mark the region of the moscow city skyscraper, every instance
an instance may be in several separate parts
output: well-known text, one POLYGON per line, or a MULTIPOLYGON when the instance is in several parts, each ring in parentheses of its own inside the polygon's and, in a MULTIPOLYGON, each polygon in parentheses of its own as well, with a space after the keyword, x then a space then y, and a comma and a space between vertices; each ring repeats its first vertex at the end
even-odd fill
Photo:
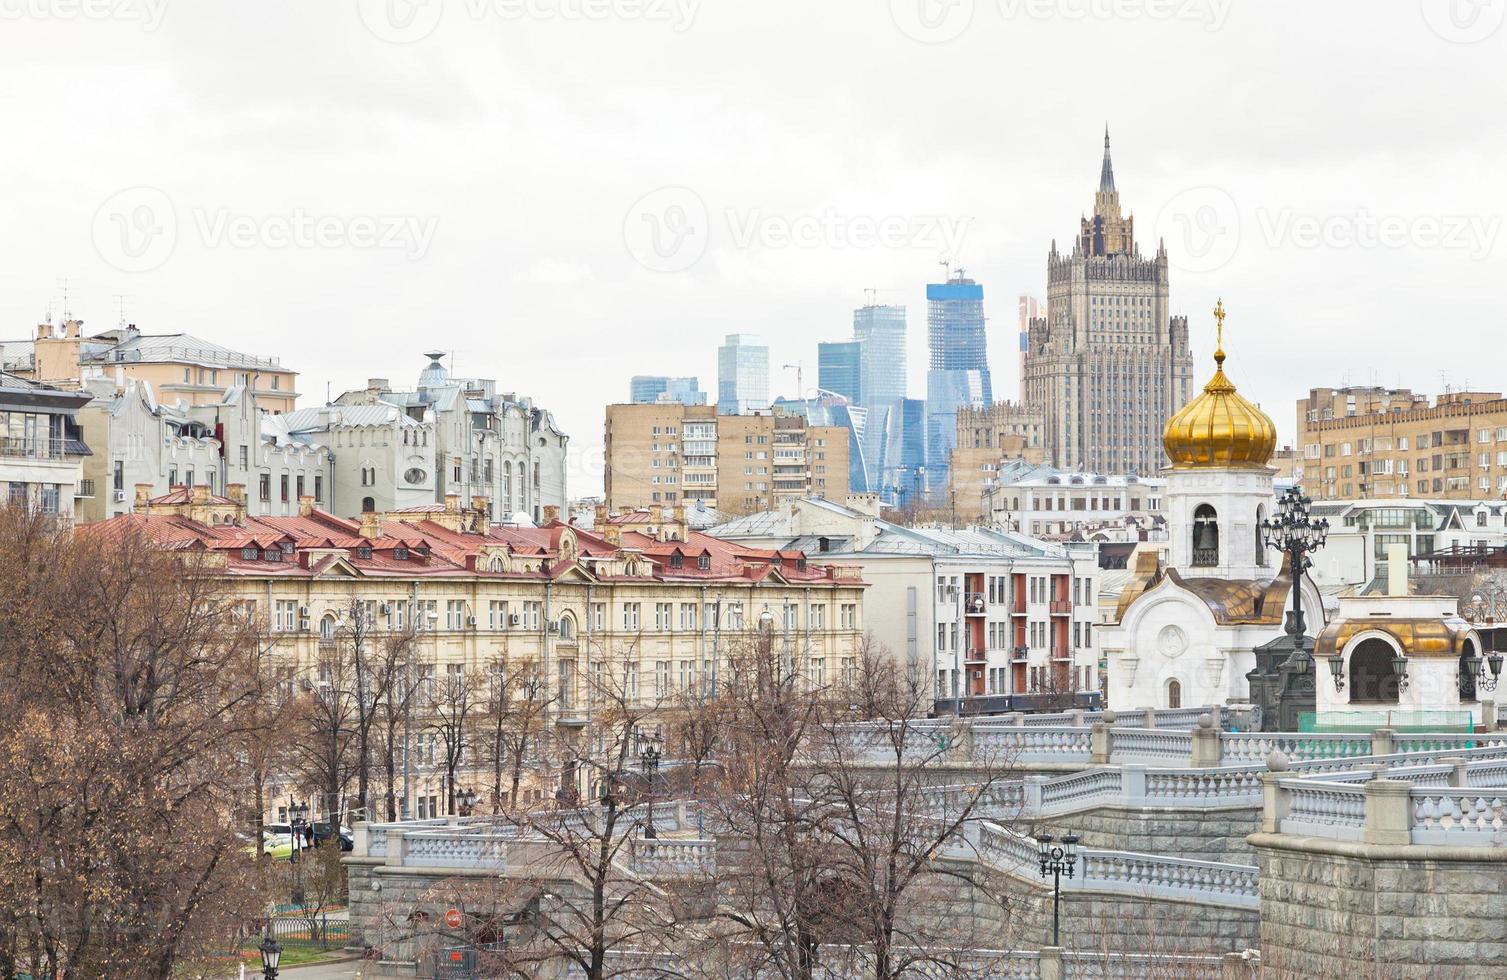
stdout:
POLYGON ((769 348, 762 338, 748 334, 728 334, 718 352, 718 374, 717 409, 719 414, 745 414, 757 410, 767 410, 771 404, 769 386, 769 348))
POLYGON ((951 453, 956 441, 956 414, 959 407, 986 407, 994 402, 988 364, 982 285, 967 277, 963 269, 951 271, 946 282, 927 284, 929 365, 927 380, 927 409, 926 486, 931 489, 946 487, 951 453))

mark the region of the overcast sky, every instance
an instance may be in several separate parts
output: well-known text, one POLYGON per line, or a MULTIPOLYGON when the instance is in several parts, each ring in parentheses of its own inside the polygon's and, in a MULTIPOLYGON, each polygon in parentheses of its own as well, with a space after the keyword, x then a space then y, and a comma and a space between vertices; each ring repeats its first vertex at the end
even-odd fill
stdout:
POLYGON ((1104 123, 1111 127, 1118 188, 1148 255, 1164 235, 1172 261, 1172 308, 1191 317, 1199 383, 1208 375, 1214 299, 1226 300, 1231 377, 1292 436, 1294 400, 1310 386, 1374 382, 1418 388, 1507 388, 1502 352, 1507 213, 1506 0, 427 0, 0 0, 0 121, 6 233, 0 240, 0 338, 26 337, 71 281, 69 305, 89 330, 113 327, 124 295, 127 318, 148 332, 187 331, 248 352, 276 356, 300 372, 305 406, 378 375, 411 387, 431 346, 455 352, 454 368, 531 396, 555 412, 576 449, 571 493, 599 492, 602 405, 625 398, 632 373, 696 374, 713 391, 716 347, 726 332, 759 332, 772 342, 772 389, 793 394, 797 359, 815 382, 815 341, 846 338, 865 289, 910 309, 911 394, 925 392, 925 285, 951 259, 984 284, 997 397, 1016 395, 1016 296, 1043 292, 1049 242, 1069 243, 1097 185, 1104 123))

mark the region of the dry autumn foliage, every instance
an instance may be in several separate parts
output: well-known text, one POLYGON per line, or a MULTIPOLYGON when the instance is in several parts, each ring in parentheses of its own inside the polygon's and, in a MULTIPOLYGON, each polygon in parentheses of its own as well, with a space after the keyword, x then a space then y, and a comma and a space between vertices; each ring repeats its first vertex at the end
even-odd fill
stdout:
POLYGON ((7 556, 6 585, 0 594, 0 780, 0 888, 7 897, 0 910, 0 975, 71 978, 167 977, 178 963, 215 946, 260 907, 257 870, 237 832, 255 781, 252 750, 265 719, 258 694, 265 686, 264 649, 254 625, 223 595, 199 552, 163 552, 131 536, 72 535, 51 521, 13 509, 0 509, 0 552, 7 556))

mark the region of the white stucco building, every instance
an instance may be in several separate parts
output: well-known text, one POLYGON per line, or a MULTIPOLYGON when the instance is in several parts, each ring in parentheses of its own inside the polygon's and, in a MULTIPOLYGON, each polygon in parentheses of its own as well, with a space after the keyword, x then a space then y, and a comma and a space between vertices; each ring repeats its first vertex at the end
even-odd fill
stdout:
MULTIPOLYGON (((1281 635, 1291 587, 1280 555, 1265 548, 1258 526, 1275 509, 1274 469, 1268 464, 1276 445, 1276 431, 1269 417, 1238 393, 1223 371, 1223 345, 1214 355, 1218 368, 1201 395, 1184 406, 1167 424, 1163 442, 1170 461, 1162 501, 1169 537, 1166 553, 1142 552, 1123 592, 1111 622, 1100 629, 1099 640, 1107 661, 1109 706, 1118 709, 1186 706, 1244 701, 1249 694, 1246 673, 1255 667, 1254 648, 1281 635)), ((1306 577, 1303 582, 1303 604, 1310 634, 1323 626, 1321 595, 1306 577)))
POLYGON ((1094 627, 1099 573, 1095 544, 1049 542, 990 527, 955 529, 902 526, 880 519, 877 494, 854 494, 846 506, 816 497, 787 501, 780 509, 741 517, 712 528, 708 534, 743 544, 778 550, 800 550, 815 557, 836 556, 860 567, 865 582, 864 619, 872 636, 907 666, 931 673, 939 710, 950 711, 959 697, 968 703, 967 710, 985 713, 1084 703, 1100 690, 1099 654, 1094 627))

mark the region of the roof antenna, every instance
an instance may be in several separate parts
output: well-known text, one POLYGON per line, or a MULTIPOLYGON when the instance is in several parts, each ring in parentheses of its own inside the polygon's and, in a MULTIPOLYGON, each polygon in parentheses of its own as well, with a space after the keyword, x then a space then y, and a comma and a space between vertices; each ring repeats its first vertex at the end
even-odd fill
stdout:
POLYGON ((69 303, 69 279, 65 277, 60 280, 62 292, 62 299, 63 307, 62 314, 64 323, 72 319, 71 311, 69 303))
POLYGON ((125 311, 125 298, 123 294, 114 294, 113 298, 117 301, 118 309, 118 327, 124 329, 127 325, 125 311))

